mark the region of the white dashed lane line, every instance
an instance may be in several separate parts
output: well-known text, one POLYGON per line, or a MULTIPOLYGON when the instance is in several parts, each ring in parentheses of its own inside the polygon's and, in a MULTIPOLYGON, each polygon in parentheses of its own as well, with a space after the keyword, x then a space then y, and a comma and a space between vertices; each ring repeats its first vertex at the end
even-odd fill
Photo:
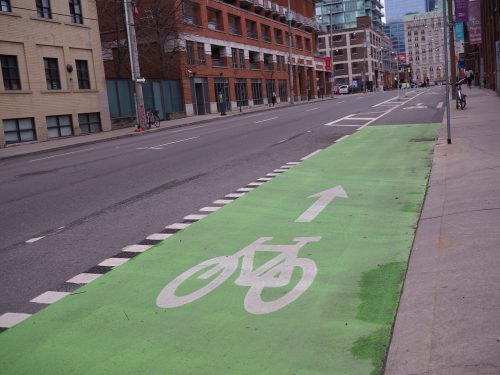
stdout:
POLYGON ((279 118, 277 117, 274 117, 270 118, 254 122, 256 124, 265 122, 273 120, 279 118))

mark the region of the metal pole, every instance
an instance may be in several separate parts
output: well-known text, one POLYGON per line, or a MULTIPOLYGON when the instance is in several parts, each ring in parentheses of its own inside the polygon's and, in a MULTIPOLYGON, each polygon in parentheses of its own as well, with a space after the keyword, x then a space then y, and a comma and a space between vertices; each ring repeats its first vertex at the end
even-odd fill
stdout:
POLYGON ((367 55, 368 51, 367 46, 366 29, 366 25, 363 25, 364 42, 363 43, 364 54, 363 65, 363 89, 364 94, 366 94, 366 79, 365 74, 367 55))
POLYGON ((135 33, 135 27, 132 7, 130 5, 130 1, 124 0, 126 25, 128 40, 129 54, 131 66, 132 79, 135 85, 136 113, 136 123, 141 130, 145 128, 145 119, 144 100, 142 86, 142 84, 136 80, 141 77, 139 63, 136 34, 135 33))
POLYGON ((333 30, 332 15, 332 11, 331 6, 334 4, 330 4, 329 9, 329 13, 330 33, 330 43, 329 41, 330 47, 330 79, 331 93, 331 97, 334 98, 334 76, 333 55, 333 30))
MULTIPOLYGON (((448 11, 448 26, 449 48, 449 60, 451 76, 451 83, 456 85, 456 79, 457 75, 456 71, 455 50, 454 29, 453 24, 454 26, 453 15, 453 10, 452 6, 453 2, 452 0, 447 0, 448 11)), ((452 100, 456 99, 456 91, 452 89, 452 100)), ((445 0, 442 2, 444 3, 447 1, 445 0)))
POLYGON ((450 86, 448 68, 448 39, 447 30, 448 24, 446 14, 446 0, 443 0, 443 24, 444 42, 445 64, 445 78, 446 86, 445 101, 447 117, 447 143, 451 145, 451 136, 450 115, 450 101, 449 94, 450 86))
POLYGON ((294 105, 294 78, 292 60, 292 38, 291 17, 291 0, 288 0, 288 12, 287 16, 288 24, 288 29, 289 59, 289 71, 290 91, 290 103, 294 105))

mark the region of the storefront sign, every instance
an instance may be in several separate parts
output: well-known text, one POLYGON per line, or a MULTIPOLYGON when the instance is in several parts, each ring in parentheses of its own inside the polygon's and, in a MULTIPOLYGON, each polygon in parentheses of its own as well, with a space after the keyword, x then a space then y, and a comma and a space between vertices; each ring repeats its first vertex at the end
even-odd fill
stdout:
POLYGON ((455 25, 455 39, 458 40, 464 40, 464 24, 461 22, 457 22, 455 25))
POLYGON ((455 8, 456 22, 467 22, 469 19, 469 11, 468 13, 469 7, 469 0, 455 0, 455 8))
POLYGON ((469 36, 469 40, 470 44, 481 44, 481 19, 480 4, 480 0, 469 0, 469 17, 468 24, 469 36))

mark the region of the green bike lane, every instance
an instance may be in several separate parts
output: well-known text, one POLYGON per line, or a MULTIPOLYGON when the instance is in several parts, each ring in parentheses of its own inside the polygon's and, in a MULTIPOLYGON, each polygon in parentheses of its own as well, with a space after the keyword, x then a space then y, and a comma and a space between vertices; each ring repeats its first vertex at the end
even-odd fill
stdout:
POLYGON ((365 374, 378 374, 382 369, 416 226, 424 197, 439 124, 367 127, 296 166, 159 244, 0 335, 0 373, 5 374, 365 374))

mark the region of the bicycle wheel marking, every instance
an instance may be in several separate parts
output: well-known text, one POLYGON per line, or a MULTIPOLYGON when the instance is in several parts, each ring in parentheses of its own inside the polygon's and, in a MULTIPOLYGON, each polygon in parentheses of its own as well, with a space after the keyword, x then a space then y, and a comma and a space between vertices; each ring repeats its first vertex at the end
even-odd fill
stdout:
POLYGON ((307 243, 320 241, 322 237, 297 237, 292 240, 297 243, 290 245, 274 245, 265 243, 272 240, 272 237, 262 237, 231 256, 223 256, 210 259, 192 267, 167 284, 157 297, 156 304, 162 308, 175 308, 192 302, 208 294, 228 279, 237 269, 239 261, 242 257, 241 274, 234 283, 239 286, 249 286, 244 302, 245 310, 252 314, 265 314, 277 311, 296 300, 313 284, 317 271, 316 264, 311 260, 297 257, 298 253, 307 243), (265 288, 276 288, 288 286, 291 280, 295 267, 302 268, 302 277, 294 288, 283 296, 273 301, 262 301, 262 293, 265 288), (207 267, 213 267, 206 272, 201 274, 197 279, 206 280, 219 273, 213 280, 203 287, 189 294, 179 297, 175 293, 179 286, 191 277, 207 267), (254 270, 254 258, 257 251, 264 252, 275 252, 279 254, 254 270))

